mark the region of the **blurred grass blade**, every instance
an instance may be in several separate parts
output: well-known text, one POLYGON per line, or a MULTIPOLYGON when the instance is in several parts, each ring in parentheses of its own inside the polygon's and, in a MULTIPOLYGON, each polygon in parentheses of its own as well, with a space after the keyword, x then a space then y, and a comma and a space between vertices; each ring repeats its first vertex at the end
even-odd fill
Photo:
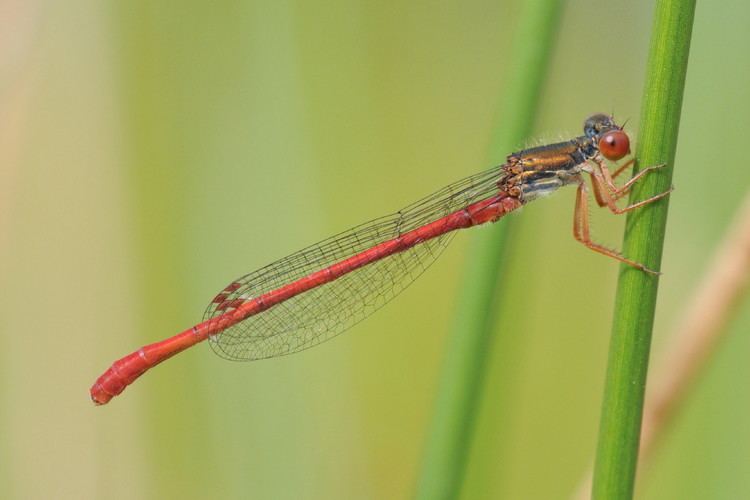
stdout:
MULTIPOLYGON (((593 485, 593 499, 631 499, 633 492, 648 361, 658 284, 658 278, 621 265, 616 299, 593 485)), ((667 190, 671 183, 695 5, 695 0, 661 0, 656 3, 654 26, 650 49, 636 156, 639 167, 665 163, 667 167, 639 182, 631 195, 631 202, 667 190)), ((625 255, 653 269, 660 269, 668 205, 668 198, 631 213, 627 218, 623 251, 625 255)))
POLYGON ((655 375, 650 382, 645 404, 641 440, 640 459, 641 465, 676 416, 682 409, 688 396, 694 392, 698 381, 702 379, 708 366, 713 363, 719 346, 730 332, 729 326, 739 311, 739 306, 750 290, 750 190, 737 213, 734 220, 712 258, 711 263, 693 295, 686 305, 679 324, 664 350, 667 354, 658 366, 655 375))
MULTIPOLYGON (((715 253, 708 268, 692 296, 678 316, 680 320, 663 351, 666 355, 652 368, 644 405, 639 454, 639 468, 647 467, 656 447, 679 414, 684 413, 685 402, 695 391, 699 382, 716 358, 718 349, 730 332, 729 326, 740 309, 740 305, 750 289, 750 194, 749 190, 734 220, 715 253)), ((591 497, 592 470, 588 470, 572 499, 585 500, 591 497)))
MULTIPOLYGON (((492 230, 473 236, 475 240, 469 256, 454 326, 446 347, 445 359, 431 427, 428 435, 422 467, 417 485, 416 497, 420 499, 455 498, 460 491, 474 427, 491 332, 493 304, 497 304, 500 291, 498 285, 504 261, 503 252, 510 228, 507 220, 503 220, 492 230)), ((530 134, 538 106, 538 98, 545 76, 560 17, 561 5, 560 0, 535 0, 526 3, 514 41, 513 50, 501 107, 501 117, 494 132, 490 154, 494 161, 502 158, 530 134)))

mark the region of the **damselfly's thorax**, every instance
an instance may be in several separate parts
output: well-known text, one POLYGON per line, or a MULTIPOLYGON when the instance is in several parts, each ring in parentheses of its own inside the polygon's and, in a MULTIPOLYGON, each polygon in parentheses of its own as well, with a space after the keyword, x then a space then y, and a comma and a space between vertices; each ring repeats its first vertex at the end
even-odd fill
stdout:
POLYGON ((603 157, 614 162, 629 153, 629 138, 620 125, 616 124, 611 116, 596 113, 584 122, 584 135, 562 142, 530 148, 513 153, 508 156, 503 167, 505 174, 499 183, 500 189, 527 202, 541 195, 548 194, 557 189, 576 180, 586 161, 603 157))

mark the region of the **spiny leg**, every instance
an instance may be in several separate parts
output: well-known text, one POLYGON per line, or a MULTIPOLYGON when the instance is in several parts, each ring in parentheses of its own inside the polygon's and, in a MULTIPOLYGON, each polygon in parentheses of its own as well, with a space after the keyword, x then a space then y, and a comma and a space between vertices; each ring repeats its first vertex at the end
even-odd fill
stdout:
POLYGON ((614 180, 616 178, 623 172, 634 164, 635 160, 636 159, 632 158, 631 159, 624 163, 623 165, 619 166, 615 172, 611 174, 611 178, 614 180))
MULTIPOLYGON (((606 178, 609 173, 605 165, 601 164, 600 167, 603 173, 597 174, 595 170, 589 169, 584 170, 592 176, 592 184, 595 200, 599 207, 610 207, 611 203, 617 202, 621 198, 630 192, 634 182, 638 180, 647 173, 664 166, 663 164, 645 169, 630 180, 622 187, 615 186, 614 190, 611 189, 606 178)), ((612 177, 614 177, 623 171, 623 167, 629 166, 635 160, 630 160, 627 164, 620 168, 612 177)), ((633 205, 622 210, 627 211, 642 205, 633 205)), ((646 203, 658 199, 662 194, 645 201, 646 203)))
POLYGON ((627 193, 635 182, 636 182, 641 178, 649 173, 665 167, 667 164, 660 164, 652 166, 643 169, 636 174, 618 189, 618 194, 621 196, 627 193))
POLYGON ((630 159, 621 166, 620 165, 614 173, 610 173, 609 169, 606 163, 602 158, 597 156, 597 157, 592 158, 592 161, 597 164, 606 182, 607 186, 609 186, 611 191, 618 191, 620 188, 614 183, 614 179, 634 164, 635 160, 634 158, 630 159))
POLYGON ((573 235, 575 239, 593 251, 597 252, 615 259, 626 264, 654 275, 659 275, 660 273, 650 269, 640 263, 626 258, 616 251, 603 246, 592 241, 590 235, 590 231, 588 205, 588 193, 585 182, 579 177, 574 215, 573 235))
POLYGON ((603 178, 603 183, 610 192, 615 200, 616 200, 627 194, 634 183, 649 173, 666 166, 666 164, 661 164, 652 166, 645 168, 637 173, 622 186, 618 186, 614 183, 614 179, 635 162, 633 158, 621 166, 611 175, 606 164, 601 158, 596 157, 591 159, 596 163, 603 178))
MULTIPOLYGON (((628 191, 632 185, 632 181, 635 177, 629 181, 629 185, 624 186, 620 192, 616 193, 610 193, 606 187, 606 181, 601 174, 595 171, 590 172, 597 202, 601 206, 607 206, 612 213, 619 215, 648 204, 660 199, 670 194, 674 188, 671 188, 661 193, 646 199, 627 206, 623 208, 617 208, 616 201, 628 191), (600 199, 604 204, 599 203, 600 199)), ((643 170, 639 175, 647 171, 643 170)))
POLYGON ((607 206, 607 202, 602 192, 602 191, 606 190, 601 186, 601 183, 594 181, 593 173, 589 173, 592 175, 592 184, 594 196, 596 202, 599 207, 603 207, 607 206))

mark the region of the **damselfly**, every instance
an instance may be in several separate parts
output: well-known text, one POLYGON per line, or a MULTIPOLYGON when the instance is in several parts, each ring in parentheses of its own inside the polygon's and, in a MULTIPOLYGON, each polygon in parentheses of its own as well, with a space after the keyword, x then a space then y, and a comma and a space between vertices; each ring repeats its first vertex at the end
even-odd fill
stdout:
POLYGON ((105 404, 150 368, 178 353, 207 339, 216 353, 230 360, 253 360, 275 357, 301 351, 329 339, 362 320, 394 297, 416 279, 440 254, 457 230, 492 222, 527 203, 569 184, 578 186, 573 225, 575 238, 589 248, 647 273, 656 272, 592 240, 589 232, 588 191, 583 174, 589 175, 596 203, 618 215, 668 196, 670 190, 622 208, 616 204, 637 181, 661 166, 644 168, 620 187, 613 181, 634 162, 629 160, 610 173, 608 162, 618 162, 630 153, 629 135, 609 115, 595 114, 584 122, 584 135, 563 142, 526 149, 509 155, 504 164, 456 182, 390 215, 373 220, 311 246, 233 281, 212 300, 202 322, 171 338, 145 346, 117 361, 96 381, 89 392, 95 404, 105 404))

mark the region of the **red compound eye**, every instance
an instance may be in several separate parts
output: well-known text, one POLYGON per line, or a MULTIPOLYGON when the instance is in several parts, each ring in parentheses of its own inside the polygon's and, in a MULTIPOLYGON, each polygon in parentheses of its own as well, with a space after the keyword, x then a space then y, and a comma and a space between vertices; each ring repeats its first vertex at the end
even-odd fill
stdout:
POLYGON ((605 158, 612 161, 616 161, 627 155, 630 151, 629 137, 623 130, 612 130, 602 135, 599 140, 598 145, 599 150, 605 158))

